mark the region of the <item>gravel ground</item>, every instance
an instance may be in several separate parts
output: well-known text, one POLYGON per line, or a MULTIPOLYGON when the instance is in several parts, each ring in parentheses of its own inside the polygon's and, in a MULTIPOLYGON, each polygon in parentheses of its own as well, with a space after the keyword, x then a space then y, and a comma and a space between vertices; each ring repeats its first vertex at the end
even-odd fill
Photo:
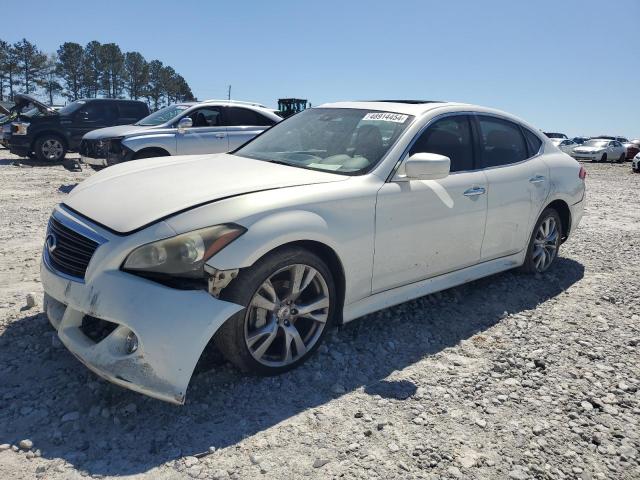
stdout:
POLYGON ((53 206, 91 172, 70 173, 59 166, 19 164, 4 150, 0 150, 0 473, 0 478, 74 479, 87 476, 156 479, 204 478, 217 479, 381 478, 548 479, 640 479, 640 242, 640 175, 631 174, 629 165, 587 164, 588 208, 580 228, 562 249, 560 259, 549 274, 535 277, 509 272, 388 309, 333 331, 319 353, 302 368, 275 378, 245 377, 219 360, 193 379, 185 406, 176 407, 118 388, 93 375, 59 344, 41 309, 41 287, 38 281, 39 258, 47 219, 53 206), (29 292, 35 295, 35 306, 29 307, 29 292))

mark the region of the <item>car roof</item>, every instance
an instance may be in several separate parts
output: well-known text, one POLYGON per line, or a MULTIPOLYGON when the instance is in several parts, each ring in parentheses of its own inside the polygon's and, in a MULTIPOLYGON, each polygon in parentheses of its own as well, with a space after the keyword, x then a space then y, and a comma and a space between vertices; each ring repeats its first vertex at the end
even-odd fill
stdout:
POLYGON ((366 110, 376 110, 418 116, 432 110, 446 106, 467 105, 462 103, 438 101, 406 100, 376 100, 372 101, 347 101, 326 103, 313 108, 350 108, 366 110))

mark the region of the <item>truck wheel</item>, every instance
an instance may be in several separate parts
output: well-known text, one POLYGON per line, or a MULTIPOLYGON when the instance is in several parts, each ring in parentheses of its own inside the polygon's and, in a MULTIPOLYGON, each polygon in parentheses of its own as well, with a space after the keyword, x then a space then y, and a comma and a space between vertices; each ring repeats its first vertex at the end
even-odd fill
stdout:
POLYGON ((58 162, 65 158, 66 151, 65 142, 58 136, 50 134, 45 134, 36 140, 34 149, 38 160, 45 162, 58 162))

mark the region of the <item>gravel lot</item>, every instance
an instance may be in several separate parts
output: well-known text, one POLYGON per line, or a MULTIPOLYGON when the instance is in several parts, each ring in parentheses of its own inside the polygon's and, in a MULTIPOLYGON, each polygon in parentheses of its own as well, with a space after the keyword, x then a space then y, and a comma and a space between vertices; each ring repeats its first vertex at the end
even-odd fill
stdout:
POLYGON ((185 407, 175 407, 116 387, 94 376, 60 345, 41 310, 42 290, 38 279, 41 246, 49 213, 74 185, 92 172, 71 173, 58 166, 19 163, 5 150, 0 150, 0 465, 0 479, 74 479, 88 476, 157 479, 203 478, 218 479, 268 478, 467 479, 639 479, 640 471, 640 175, 631 174, 630 164, 587 164, 588 207, 580 229, 561 250, 561 257, 548 275, 535 277, 509 272, 388 309, 333 331, 319 353, 303 367, 277 378, 245 377, 218 359, 192 381, 185 407), (35 294, 36 306, 27 307, 28 293, 35 294))

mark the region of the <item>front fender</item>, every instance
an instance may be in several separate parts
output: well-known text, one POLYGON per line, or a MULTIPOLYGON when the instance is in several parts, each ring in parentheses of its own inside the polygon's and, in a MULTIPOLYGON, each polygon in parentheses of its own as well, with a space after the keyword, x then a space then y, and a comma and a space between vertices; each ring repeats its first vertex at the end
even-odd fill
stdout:
POLYGON ((284 244, 299 241, 316 241, 324 244, 333 249, 340 256, 340 247, 329 233, 329 227, 326 221, 317 213, 304 210, 293 210, 289 211, 278 212, 258 220, 249 227, 248 231, 231 245, 210 259, 207 264, 214 268, 221 270, 249 267, 267 253, 284 244))
POLYGON ((175 133, 155 133, 151 134, 146 134, 136 135, 123 139, 122 144, 131 150, 137 152, 147 148, 157 148, 165 150, 171 155, 176 155, 177 153, 176 148, 177 142, 175 133))

